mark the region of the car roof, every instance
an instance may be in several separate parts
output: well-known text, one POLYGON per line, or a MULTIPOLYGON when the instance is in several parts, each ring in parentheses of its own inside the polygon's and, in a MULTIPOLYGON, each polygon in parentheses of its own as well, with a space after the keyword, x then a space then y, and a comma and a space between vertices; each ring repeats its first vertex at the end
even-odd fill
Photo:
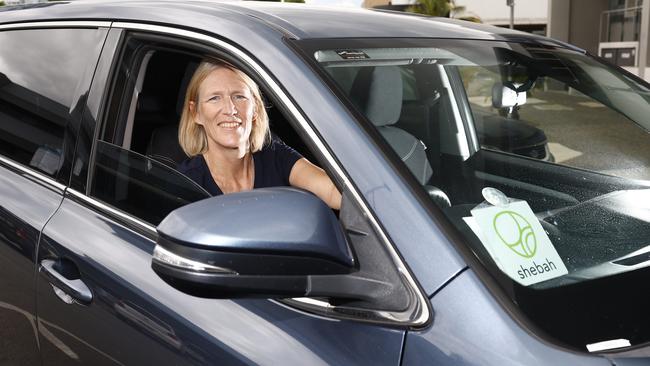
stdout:
POLYGON ((211 32, 210 24, 214 24, 224 17, 246 24, 264 25, 287 37, 295 39, 347 38, 439 38, 512 41, 542 43, 547 45, 576 48, 567 44, 547 38, 504 28, 445 18, 431 17, 402 12, 321 6, 303 4, 258 1, 160 0, 85 0, 65 2, 61 1, 0 8, 0 24, 31 21, 74 20, 131 21, 159 24, 169 24, 211 32))

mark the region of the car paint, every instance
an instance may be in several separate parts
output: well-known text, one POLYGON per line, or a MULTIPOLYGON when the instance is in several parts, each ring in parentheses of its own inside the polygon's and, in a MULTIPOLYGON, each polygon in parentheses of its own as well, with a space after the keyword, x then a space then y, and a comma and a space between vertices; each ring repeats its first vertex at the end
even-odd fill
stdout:
POLYGON ((0 167, 0 246, 0 317, 0 336, 3 352, 0 356, 0 362, 14 364, 39 365, 36 317, 36 307, 34 295, 35 275, 35 255, 40 232, 47 221, 61 203, 63 187, 53 182, 41 181, 34 179, 19 168, 0 167))
POLYGON ((206 34, 217 35, 245 54, 254 55, 257 64, 271 79, 280 81, 297 116, 326 142, 329 150, 335 152, 337 164, 356 189, 425 292, 435 312, 431 325, 421 330, 408 330, 314 316, 272 300, 221 300, 187 297, 161 280, 150 268, 156 228, 121 214, 83 194, 87 188, 84 176, 73 176, 64 198, 64 187, 2 158, 0 196, 2 201, 0 259, 11 265, 1 267, 2 278, 17 295, 3 299, 2 308, 26 317, 17 344, 32 349, 26 364, 38 362, 38 343, 43 364, 66 364, 76 361, 92 364, 361 364, 383 365, 410 364, 611 364, 605 358, 574 353, 548 345, 516 323, 468 265, 455 243, 460 241, 441 215, 407 179, 394 174, 401 169, 387 153, 389 146, 373 141, 371 132, 357 125, 355 115, 316 77, 310 67, 298 58, 286 38, 350 37, 425 37, 495 39, 524 39, 531 42, 560 44, 554 41, 503 30, 496 35, 493 28, 416 17, 404 18, 385 13, 325 10, 317 18, 297 8, 260 4, 210 4, 196 1, 187 5, 140 2, 118 2, 97 6, 81 4, 53 3, 2 13, 0 30, 26 26, 18 22, 30 22, 33 27, 55 26, 61 17, 70 22, 102 21, 101 27, 112 26, 98 64, 80 124, 72 126, 79 137, 75 158, 87 165, 90 160, 97 121, 105 108, 102 104, 121 29, 136 29, 182 35, 218 42, 206 34), (36 263, 45 258, 65 258, 75 263, 94 297, 90 306, 64 304, 54 293, 50 284, 40 275, 34 290, 36 263), (316 23, 325 15, 329 21, 326 25, 316 23), (7 239, 13 230, 20 239, 7 239), (37 314, 38 339, 33 325, 37 314), (44 226, 37 253, 35 245, 44 226), (36 290, 37 308, 32 295, 36 290))
POLYGON ((436 312, 436 324, 425 331, 408 332, 404 352, 403 365, 443 364, 448 365, 561 365, 610 365, 610 361, 599 357, 567 352, 535 338, 531 333, 524 330, 507 314, 498 310, 499 306, 486 290, 474 272, 467 269, 432 299, 432 305, 436 312), (494 347, 495 337, 500 346, 494 347))
MULTIPOLYGON (((61 166, 59 180, 54 180, 0 156, 0 180, 0 256, 2 279, 0 283, 0 335, 4 352, 0 357, 0 363, 35 365, 40 363, 35 291, 36 277, 36 254, 41 231, 62 202, 65 183, 69 174, 71 159, 74 149, 65 149, 65 160, 61 166)), ((78 88, 72 92, 73 98, 76 102, 63 118, 69 119, 71 127, 78 122, 85 104, 85 96, 88 92, 94 67, 83 70, 78 88)), ((73 132, 65 135, 64 146, 75 147, 77 134, 73 132)), ((101 43, 96 50, 96 58, 99 54, 101 43)), ((26 70, 33 73, 38 70, 26 70)), ((67 52, 76 52, 71 49, 67 52)))
POLYGON ((303 315, 277 302, 264 299, 248 300, 216 300, 187 296, 168 285, 154 273, 150 266, 154 243, 152 233, 148 236, 133 232, 124 224, 95 213, 87 201, 68 196, 43 233, 39 257, 63 257, 72 259, 83 275, 84 282, 93 290, 93 303, 87 307, 65 304, 55 297, 48 282, 39 280, 38 291, 40 324, 56 341, 41 340, 44 364, 65 364, 77 359, 89 364, 271 364, 282 358, 284 364, 362 364, 393 365, 398 362, 403 331, 303 315), (85 227, 73 237, 69 235, 70 225, 85 227))

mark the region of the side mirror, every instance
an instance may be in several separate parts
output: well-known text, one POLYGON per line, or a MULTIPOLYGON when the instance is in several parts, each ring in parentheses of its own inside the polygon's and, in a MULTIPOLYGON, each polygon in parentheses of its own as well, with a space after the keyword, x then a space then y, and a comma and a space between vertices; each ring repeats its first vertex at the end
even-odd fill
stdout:
POLYGON ((492 103, 493 107, 498 108, 508 108, 516 106, 520 106, 526 103, 526 91, 517 91, 521 88, 514 88, 508 85, 504 85, 503 83, 496 83, 492 89, 492 103))
MULTIPOLYGON (((179 290, 197 296, 218 298, 229 297, 291 297, 316 296, 311 277, 348 274, 356 270, 355 261, 344 234, 334 213, 318 198, 307 192, 291 188, 268 188, 213 197, 184 206, 170 213, 158 226, 158 238, 152 261, 152 268, 160 277, 179 290)), ((328 285, 326 292, 331 293, 333 289, 328 285)))

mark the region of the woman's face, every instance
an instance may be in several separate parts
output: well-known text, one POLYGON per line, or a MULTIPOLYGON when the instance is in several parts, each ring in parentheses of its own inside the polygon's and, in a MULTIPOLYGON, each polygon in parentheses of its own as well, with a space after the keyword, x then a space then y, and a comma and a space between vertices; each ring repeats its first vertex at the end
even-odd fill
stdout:
POLYGON ((198 104, 190 103, 190 107, 193 113, 195 122, 203 126, 208 138, 208 149, 213 148, 238 149, 243 152, 247 150, 249 138, 252 130, 252 122, 254 115, 255 99, 249 88, 234 71, 224 68, 220 68, 211 72, 199 87, 198 104))

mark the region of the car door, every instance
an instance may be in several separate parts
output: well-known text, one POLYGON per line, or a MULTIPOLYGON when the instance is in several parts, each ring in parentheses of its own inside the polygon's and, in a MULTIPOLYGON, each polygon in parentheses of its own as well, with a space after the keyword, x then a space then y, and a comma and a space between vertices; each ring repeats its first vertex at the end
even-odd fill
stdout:
POLYGON ((0 364, 40 365, 35 296, 35 259, 41 230, 61 203, 69 175, 80 115, 106 31, 95 26, 82 29, 70 29, 63 23, 49 28, 33 24, 16 24, 4 27, 0 34, 0 339, 0 364))
MULTIPOLYGON (((44 366, 77 362, 84 364, 275 364, 356 364, 399 365, 404 329, 308 314, 287 303, 263 299, 204 299, 181 293, 165 282, 151 269, 151 259, 157 236, 156 224, 175 207, 206 197, 205 192, 152 154, 150 141, 175 108, 149 111, 148 97, 165 99, 163 80, 174 80, 180 88, 187 73, 172 66, 191 65, 191 58, 208 53, 227 57, 235 63, 244 61, 224 42, 187 32, 183 41, 170 35, 181 31, 170 28, 157 28, 157 34, 139 31, 137 23, 111 30, 94 79, 75 157, 79 167, 72 172, 71 184, 60 207, 44 229, 38 256, 40 272, 37 286, 43 360, 44 366), (209 48, 186 40, 192 37, 213 43, 209 48), (161 79, 155 70, 164 70, 165 78, 161 79)), ((169 102, 175 105, 178 91, 169 102)))

